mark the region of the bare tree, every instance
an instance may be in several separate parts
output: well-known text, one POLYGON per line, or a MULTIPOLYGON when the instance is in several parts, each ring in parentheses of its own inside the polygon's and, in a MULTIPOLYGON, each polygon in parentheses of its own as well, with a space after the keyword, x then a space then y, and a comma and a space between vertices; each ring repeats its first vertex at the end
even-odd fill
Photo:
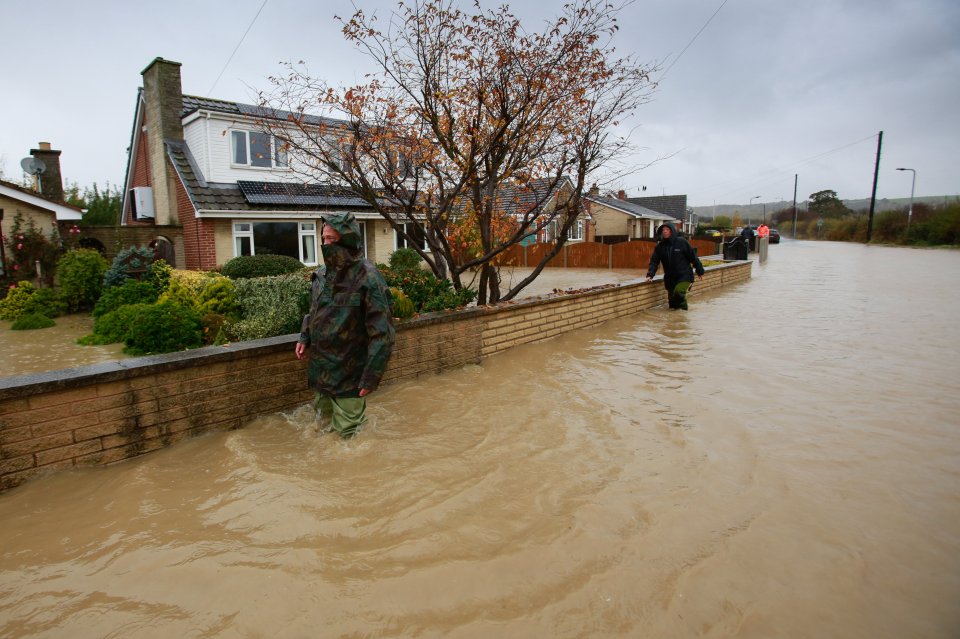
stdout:
POLYGON ((451 0, 402 1, 382 31, 376 18, 359 10, 343 23, 343 34, 374 62, 376 71, 365 84, 337 89, 310 75, 302 63, 286 65, 286 74, 271 78, 272 91, 261 93, 261 106, 286 116, 285 122, 266 117, 263 122, 290 147, 291 163, 311 179, 338 181, 375 208, 403 238, 425 242, 418 251, 437 276, 450 278, 457 291, 464 286, 464 273, 479 270, 478 304, 510 299, 537 276, 548 261, 561 250, 582 209, 581 196, 587 179, 626 151, 630 143, 614 132, 620 122, 646 101, 653 84, 649 76, 655 69, 628 58, 614 58, 612 39, 617 30, 616 15, 622 7, 595 0, 575 0, 539 32, 528 31, 506 6, 491 11, 474 2, 472 14, 459 10, 451 0), (556 232, 557 243, 529 275, 502 295, 496 259, 504 250, 550 225, 556 232), (475 238, 470 251, 450 240, 453 236, 475 238))

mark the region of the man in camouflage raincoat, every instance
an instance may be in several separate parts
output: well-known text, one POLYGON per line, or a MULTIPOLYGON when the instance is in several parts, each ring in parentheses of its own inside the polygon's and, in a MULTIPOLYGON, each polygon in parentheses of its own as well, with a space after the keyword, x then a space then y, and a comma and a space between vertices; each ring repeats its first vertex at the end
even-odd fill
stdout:
POLYGON ((325 215, 322 233, 323 264, 311 275, 312 283, 310 311, 304 318, 299 339, 295 351, 298 359, 308 359, 308 383, 317 393, 314 406, 323 416, 331 419, 332 427, 344 438, 353 437, 365 422, 366 396, 378 387, 393 348, 395 337, 391 309, 392 298, 384 278, 370 261, 362 257, 360 226, 351 213, 325 215))

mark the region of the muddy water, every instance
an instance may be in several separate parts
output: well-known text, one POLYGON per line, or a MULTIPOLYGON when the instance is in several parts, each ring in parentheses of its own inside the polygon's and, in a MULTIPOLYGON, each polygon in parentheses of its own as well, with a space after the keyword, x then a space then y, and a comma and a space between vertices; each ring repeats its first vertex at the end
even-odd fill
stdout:
POLYGON ((263 419, 240 431, 199 438, 124 464, 37 480, 0 496, 0 637, 811 637, 956 637, 960 631, 960 435, 959 298, 944 284, 960 273, 960 252, 783 242, 748 283, 692 298, 689 313, 659 309, 493 357, 479 366, 383 388, 371 398, 372 423, 357 441, 345 443, 323 433, 306 409, 263 419))
POLYGON ((54 327, 25 331, 9 331, 12 322, 0 322, 0 353, 2 357, 0 367, 0 377, 24 375, 128 358, 122 351, 123 344, 80 346, 75 340, 92 333, 93 323, 92 316, 88 313, 56 317, 54 327))

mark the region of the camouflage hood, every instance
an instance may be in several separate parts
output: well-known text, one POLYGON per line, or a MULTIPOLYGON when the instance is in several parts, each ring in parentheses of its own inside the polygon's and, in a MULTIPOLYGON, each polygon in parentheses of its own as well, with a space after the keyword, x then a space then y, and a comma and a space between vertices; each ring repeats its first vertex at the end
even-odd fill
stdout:
POLYGON ((361 248, 361 237, 359 224, 352 213, 337 213, 323 216, 324 222, 329 225, 340 234, 341 237, 338 243, 350 249, 355 250, 361 248))

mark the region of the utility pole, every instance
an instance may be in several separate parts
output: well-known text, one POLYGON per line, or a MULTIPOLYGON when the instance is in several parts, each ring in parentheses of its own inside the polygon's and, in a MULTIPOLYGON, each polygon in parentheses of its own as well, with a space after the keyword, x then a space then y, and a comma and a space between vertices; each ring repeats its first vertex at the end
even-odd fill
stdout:
POLYGON ((797 194, 798 174, 795 174, 795 180, 793 200, 793 238, 797 239, 796 233, 797 217, 797 203, 796 205, 797 194))
POLYGON ((883 134, 882 129, 879 133, 878 138, 873 186, 870 205, 866 238, 866 242, 869 243, 872 237, 872 228, 874 215, 876 194, 881 153, 883 134))

